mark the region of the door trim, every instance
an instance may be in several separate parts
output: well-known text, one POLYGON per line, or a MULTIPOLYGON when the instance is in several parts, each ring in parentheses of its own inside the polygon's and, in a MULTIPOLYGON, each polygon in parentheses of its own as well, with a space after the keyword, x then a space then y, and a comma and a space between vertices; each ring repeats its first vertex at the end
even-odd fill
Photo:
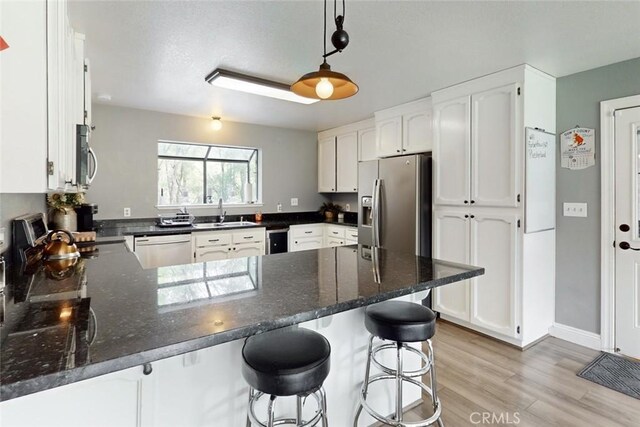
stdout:
POLYGON ((614 114, 616 110, 640 106, 640 95, 625 97, 600 102, 601 146, 601 335, 601 343, 602 351, 615 352, 615 249, 613 245, 615 238, 615 155, 614 149, 615 141, 615 127, 614 114))

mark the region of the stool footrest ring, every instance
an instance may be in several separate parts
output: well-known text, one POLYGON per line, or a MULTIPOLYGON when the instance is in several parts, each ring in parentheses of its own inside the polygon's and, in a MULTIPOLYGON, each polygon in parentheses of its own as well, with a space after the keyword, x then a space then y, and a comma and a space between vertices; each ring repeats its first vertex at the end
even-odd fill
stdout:
MULTIPOLYGON (((410 371, 403 371, 402 376, 406 378, 419 377, 429 372, 431 368, 431 362, 425 353, 406 344, 407 343, 402 343, 402 349, 417 355, 421 358, 423 364, 421 369, 410 371)), ((371 360, 374 365, 383 372, 389 375, 396 375, 396 370, 383 365, 376 359, 376 354, 382 350, 393 349, 397 349, 397 345, 394 341, 393 343, 379 344, 373 347, 371 354, 371 360)))
MULTIPOLYGON (((307 421, 302 420, 302 424, 297 424, 297 419, 287 418, 283 418, 275 419, 273 424, 274 426, 283 425, 292 425, 302 427, 311 427, 317 425, 322 416, 322 409, 320 390, 318 390, 310 394, 316 401, 318 408, 314 417, 307 421)), ((261 427, 269 427, 265 423, 257 419, 254 408, 254 406, 259 399, 266 394, 262 392, 255 391, 249 402, 248 414, 252 425, 255 424, 261 427)))
MULTIPOLYGON (((360 403, 365 411, 375 419, 385 424, 400 427, 426 427, 436 422, 441 416, 441 407, 439 398, 437 398, 434 413, 431 417, 423 420, 412 422, 402 421, 398 422, 398 421, 382 415, 369 406, 366 400, 365 392, 364 390, 371 384, 378 381, 389 380, 396 380, 395 375, 379 374, 378 375, 372 376, 367 383, 363 385, 360 394, 360 403)), ((417 386, 430 396, 434 396, 431 388, 413 378, 401 374, 401 380, 417 386)))

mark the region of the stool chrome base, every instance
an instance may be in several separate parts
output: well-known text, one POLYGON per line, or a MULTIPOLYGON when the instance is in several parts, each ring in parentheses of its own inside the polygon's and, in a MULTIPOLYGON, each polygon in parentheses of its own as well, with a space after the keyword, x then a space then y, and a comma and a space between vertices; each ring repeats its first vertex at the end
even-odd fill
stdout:
POLYGON ((353 426, 357 427, 357 423, 363 408, 370 416, 387 425, 401 427, 424 427, 437 423, 439 427, 444 427, 441 417, 441 404, 437 395, 434 356, 431 340, 427 340, 429 351, 428 355, 421 351, 409 346, 405 343, 395 342, 373 346, 374 335, 372 335, 369 341, 367 362, 364 382, 361 390, 359 403, 353 426), (430 418, 412 422, 403 421, 402 404, 402 387, 404 382, 412 384, 419 387, 431 397, 434 413, 430 418), (377 381, 394 380, 396 384, 396 403, 395 414, 391 417, 384 416, 372 408, 366 401, 369 385, 377 381), (412 371, 403 371, 403 350, 416 354, 422 359, 423 365, 420 369, 412 371), (397 369, 390 368, 380 363, 375 357, 378 352, 396 347, 397 369), (430 373, 430 388, 415 378, 430 373), (384 373, 370 376, 371 363, 384 373))
POLYGON ((262 427, 271 427, 281 425, 292 425, 298 427, 312 427, 317 425, 322 420, 322 427, 328 427, 326 401, 326 395, 324 390, 321 386, 317 391, 308 394, 316 400, 317 408, 315 415, 311 419, 306 421, 302 419, 303 400, 307 397, 296 396, 297 402, 296 418, 275 418, 275 403, 277 396, 273 395, 269 395, 269 400, 267 412, 267 423, 260 421, 256 417, 254 406, 262 396, 266 395, 262 392, 256 391, 251 387, 249 391, 249 399, 247 415, 246 427, 250 427, 256 425, 262 427))

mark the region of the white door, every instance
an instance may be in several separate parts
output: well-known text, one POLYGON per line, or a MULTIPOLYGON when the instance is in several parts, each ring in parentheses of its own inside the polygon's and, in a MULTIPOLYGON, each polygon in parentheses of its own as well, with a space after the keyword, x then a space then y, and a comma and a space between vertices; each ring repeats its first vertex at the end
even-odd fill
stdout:
POLYGON ((472 96, 471 179, 471 198, 470 203, 479 206, 517 206, 517 171, 519 148, 516 131, 518 129, 516 111, 517 85, 512 84, 506 86, 476 94, 472 96))
POLYGON ((318 142, 318 192, 336 192, 336 152, 335 137, 330 137, 321 139, 318 142))
POLYGON ((516 285, 517 277, 516 273, 517 249, 517 217, 513 215, 488 215, 470 213, 470 241, 471 245, 470 254, 470 264, 485 267, 485 274, 471 280, 471 301, 470 322, 474 324, 492 331, 513 337, 517 337, 516 312, 516 285))
POLYGON ((336 141, 337 185, 337 192, 357 192, 358 170, 358 136, 357 132, 351 132, 349 133, 337 136, 336 141))
POLYGON ((402 116, 398 116, 392 118, 376 121, 376 152, 378 157, 387 157, 401 154, 402 144, 402 116))
POLYGON ((249 243, 251 244, 246 244, 234 246, 231 252, 231 257, 235 258, 244 257, 259 256, 264 255, 264 249, 262 243, 249 243))
POLYGON ((433 150, 434 186, 434 204, 441 205, 458 205, 462 206, 469 205, 470 197, 470 96, 466 96, 439 104, 434 107, 434 146, 433 150))
POLYGON ((212 246, 210 247, 197 248, 195 256, 195 262, 199 263, 202 262, 214 261, 227 259, 232 248, 228 246, 212 246))
POLYGON ((410 154, 431 151, 433 147, 432 124, 432 110, 428 110, 407 114, 403 116, 403 139, 402 150, 403 154, 410 154))
POLYGON ((375 126, 371 128, 365 129, 358 131, 359 158, 357 159, 360 161, 366 161, 373 160, 377 159, 376 154, 376 131, 375 126))
MULTIPOLYGON (((434 217, 434 258, 447 261, 469 264, 469 221, 467 213, 454 211, 436 210, 434 217)), ((465 321, 469 321, 469 279, 434 289, 433 309, 437 311, 465 321)))
POLYGON ((640 107, 616 111, 615 122, 615 186, 616 214, 615 289, 616 300, 615 313, 616 346, 621 353, 635 358, 640 358, 640 196, 640 107))

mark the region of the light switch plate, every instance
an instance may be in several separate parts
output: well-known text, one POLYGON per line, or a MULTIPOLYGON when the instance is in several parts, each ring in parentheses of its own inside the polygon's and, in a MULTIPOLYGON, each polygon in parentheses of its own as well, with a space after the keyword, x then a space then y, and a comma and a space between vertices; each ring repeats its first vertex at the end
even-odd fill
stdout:
POLYGON ((291 198, 291 206, 298 206, 298 198, 291 198))
POLYGON ((277 204, 276 208, 277 212, 282 212, 282 205, 281 203, 277 203, 277 204))
POLYGON ((350 212, 350 204, 348 203, 346 204, 345 205, 345 211, 350 212))
POLYGON ((125 207, 123 213, 124 217, 130 217, 131 215, 131 208, 125 207))
POLYGON ((587 217, 587 203, 563 203, 563 216, 572 217, 587 217))

